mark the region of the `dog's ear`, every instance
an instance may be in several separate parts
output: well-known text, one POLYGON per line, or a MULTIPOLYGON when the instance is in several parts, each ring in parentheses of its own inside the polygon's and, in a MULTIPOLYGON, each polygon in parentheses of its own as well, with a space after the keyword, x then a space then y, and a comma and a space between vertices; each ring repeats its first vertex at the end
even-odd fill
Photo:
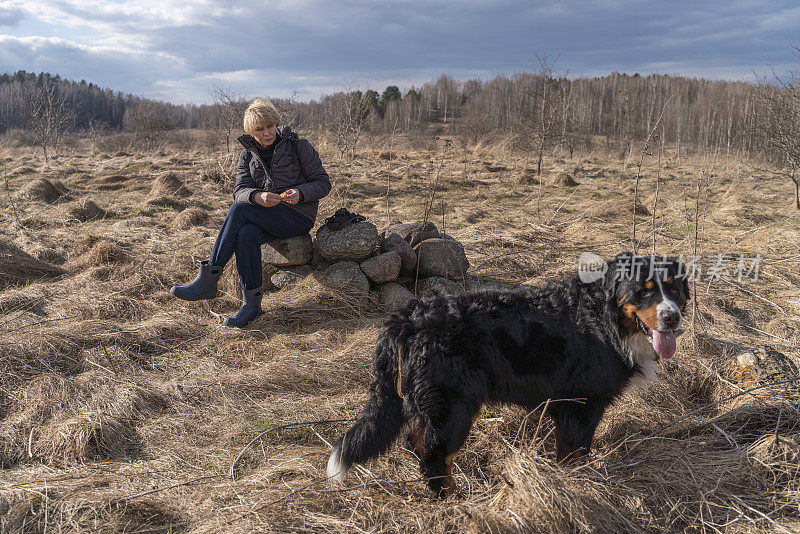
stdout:
POLYGON ((616 301, 617 294, 620 281, 618 271, 617 262, 623 254, 619 254, 607 264, 607 269, 602 280, 603 288, 607 301, 616 301))
POLYGON ((685 298, 686 301, 690 300, 690 291, 688 281, 688 276, 684 275, 682 279, 682 287, 685 298))

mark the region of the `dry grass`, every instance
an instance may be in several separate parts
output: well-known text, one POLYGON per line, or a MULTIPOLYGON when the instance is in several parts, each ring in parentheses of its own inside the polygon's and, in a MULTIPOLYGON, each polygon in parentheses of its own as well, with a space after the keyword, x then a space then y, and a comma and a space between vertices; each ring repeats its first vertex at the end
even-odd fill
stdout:
POLYGON ((182 197, 186 197, 191 196, 191 192, 186 188, 182 179, 175 172, 167 172, 157 176, 153 182, 151 189, 151 196, 182 197))
POLYGON ((574 179, 571 175, 563 172, 557 172, 549 177, 548 182, 552 185, 564 187, 574 187, 579 185, 574 179))
POLYGON ((54 203, 59 201, 68 200, 71 198, 66 188, 61 183, 54 183, 45 178, 37 178, 28 183, 21 189, 17 195, 18 198, 24 200, 38 201, 48 203, 54 203))
POLYGON ((0 239, 0 290, 13 285, 28 284, 37 280, 56 277, 64 273, 63 269, 39 260, 28 254, 12 244, 0 239))
MULTIPOLYGON (((553 427, 548 418, 513 407, 486 406, 455 463, 459 495, 442 503, 434 501, 419 478, 414 454, 397 446, 381 459, 353 470, 344 489, 323 479, 328 447, 347 423, 291 426, 265 434, 238 461, 236 482, 226 477, 232 462, 255 435, 289 422, 355 418, 366 400, 373 344, 385 317, 375 302, 331 289, 317 273, 294 286, 265 295, 265 313, 244 332, 218 327, 218 318, 238 308, 240 291, 234 261, 224 271, 221 297, 210 302, 180 303, 167 294, 170 286, 193 278, 197 260, 206 259, 231 197, 217 183, 228 178, 205 176, 186 155, 67 155, 43 178, 31 181, 35 158, 21 149, 9 155, 11 194, 0 198, 0 510, 3 532, 356 531, 379 532, 657 532, 668 531, 783 532, 800 530, 800 422, 797 390, 783 385, 749 391, 731 367, 732 356, 741 349, 768 342, 798 362, 800 335, 799 214, 791 208, 791 186, 750 173, 745 163, 684 160, 643 167, 636 226, 646 252, 655 233, 659 253, 690 254, 694 248, 696 190, 700 181, 699 252, 764 256, 760 281, 696 283, 686 333, 679 338, 679 358, 660 367, 661 381, 621 397, 602 420, 589 463, 565 467, 553 463, 553 427), (656 174, 663 179, 653 217, 656 174), (62 259, 58 268, 41 259, 62 259)), ((501 148, 479 146, 453 151, 427 138, 397 139, 390 145, 378 143, 354 162, 336 160, 334 147, 318 142, 335 188, 322 203, 319 221, 343 205, 385 225, 388 184, 389 219, 423 219, 436 177, 436 194, 427 218, 465 244, 471 264, 470 285, 536 283, 572 272, 579 253, 588 250, 608 257, 630 247, 634 172, 600 153, 546 163, 541 186, 526 160, 501 148)))
POLYGON ((189 207, 179 213, 175 218, 172 223, 173 226, 178 229, 187 229, 199 226, 207 225, 210 221, 210 217, 206 211, 198 207, 189 207))
POLYGON ((81 199, 68 206, 67 210, 69 216, 76 219, 80 222, 88 222, 93 220, 105 218, 111 214, 97 205, 95 202, 90 199, 81 199))

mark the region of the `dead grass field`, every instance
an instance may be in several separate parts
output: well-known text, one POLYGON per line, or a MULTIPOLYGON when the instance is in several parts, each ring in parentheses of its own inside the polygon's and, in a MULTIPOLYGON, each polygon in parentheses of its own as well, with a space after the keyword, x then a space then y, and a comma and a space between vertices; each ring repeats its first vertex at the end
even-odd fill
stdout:
MULTIPOLYGON (((698 252, 763 255, 759 281, 698 283, 677 358, 660 366, 661 381, 625 395, 604 415, 590 463, 566 468, 554 465, 552 427, 547 418, 513 407, 487 406, 455 463, 459 496, 439 503, 419 478, 414 454, 397 446, 380 460, 352 470, 345 489, 324 480, 329 443, 341 434, 346 422, 275 428, 292 422, 356 418, 366 399, 372 347, 385 315, 371 306, 343 301, 310 284, 268 294, 264 314, 246 331, 219 327, 217 318, 238 308, 234 265, 228 266, 222 298, 189 304, 170 297, 168 287, 194 277, 194 260, 206 258, 231 199, 229 189, 201 176, 203 152, 150 155, 76 153, 59 157, 45 171, 34 154, 16 148, 0 160, 0 436, 0 514, 3 532, 340 532, 659 532, 663 531, 796 532, 800 529, 800 424, 797 389, 786 384, 755 389, 729 368, 737 351, 767 343, 800 361, 800 213, 792 208, 792 185, 752 171, 746 163, 694 159, 656 163, 648 157, 642 170, 637 225, 644 252, 651 248, 655 176, 661 175, 655 224, 658 253, 691 254, 698 218, 698 252), (237 462, 234 481, 228 474, 234 460, 256 434, 272 429, 237 462)), ((430 220, 464 243, 472 266, 469 286, 489 281, 534 284, 575 271, 579 252, 591 251, 607 257, 630 248, 635 167, 600 155, 548 161, 541 185, 520 156, 490 147, 461 150, 432 144, 428 151, 397 146, 364 151, 356 162, 339 161, 320 143, 335 189, 322 203, 319 221, 342 205, 365 215, 381 228, 389 216, 406 221, 422 219, 435 184, 430 220)))

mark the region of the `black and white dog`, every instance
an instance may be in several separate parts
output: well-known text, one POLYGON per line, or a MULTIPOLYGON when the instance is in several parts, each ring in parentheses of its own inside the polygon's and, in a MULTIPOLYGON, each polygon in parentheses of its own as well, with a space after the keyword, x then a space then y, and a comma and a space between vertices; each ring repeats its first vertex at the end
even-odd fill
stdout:
POLYGON ((636 256, 625 252, 609 262, 607 271, 596 281, 584 284, 577 275, 539 288, 525 287, 512 291, 489 290, 416 299, 391 316, 382 330, 373 357, 373 378, 370 386, 371 396, 359 420, 335 443, 327 467, 328 476, 342 482, 349 467, 385 452, 405 427, 409 442, 419 455, 421 472, 437 496, 444 496, 455 489, 451 474, 453 458, 467 438, 472 424, 484 403, 511 403, 533 409, 548 400, 571 399, 549 404, 548 412, 556 424, 558 461, 575 458, 588 453, 596 427, 608 405, 629 385, 655 380, 658 358, 671 358, 676 352, 675 330, 679 328, 690 290, 680 261, 675 258, 636 256))

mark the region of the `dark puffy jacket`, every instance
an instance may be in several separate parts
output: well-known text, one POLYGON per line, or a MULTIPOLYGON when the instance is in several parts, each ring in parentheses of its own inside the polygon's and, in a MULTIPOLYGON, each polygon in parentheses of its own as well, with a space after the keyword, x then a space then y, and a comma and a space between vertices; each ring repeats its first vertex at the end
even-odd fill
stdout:
POLYGON ((265 165, 259 154, 253 136, 245 135, 238 138, 244 148, 239 157, 236 181, 233 192, 234 200, 255 204, 251 199, 253 193, 261 191, 271 192, 279 194, 291 188, 297 188, 301 194, 301 201, 295 205, 286 204, 312 221, 316 218, 319 200, 328 194, 331 188, 330 179, 323 167, 318 153, 307 140, 300 138, 286 126, 279 130, 269 172, 265 169, 265 165))

